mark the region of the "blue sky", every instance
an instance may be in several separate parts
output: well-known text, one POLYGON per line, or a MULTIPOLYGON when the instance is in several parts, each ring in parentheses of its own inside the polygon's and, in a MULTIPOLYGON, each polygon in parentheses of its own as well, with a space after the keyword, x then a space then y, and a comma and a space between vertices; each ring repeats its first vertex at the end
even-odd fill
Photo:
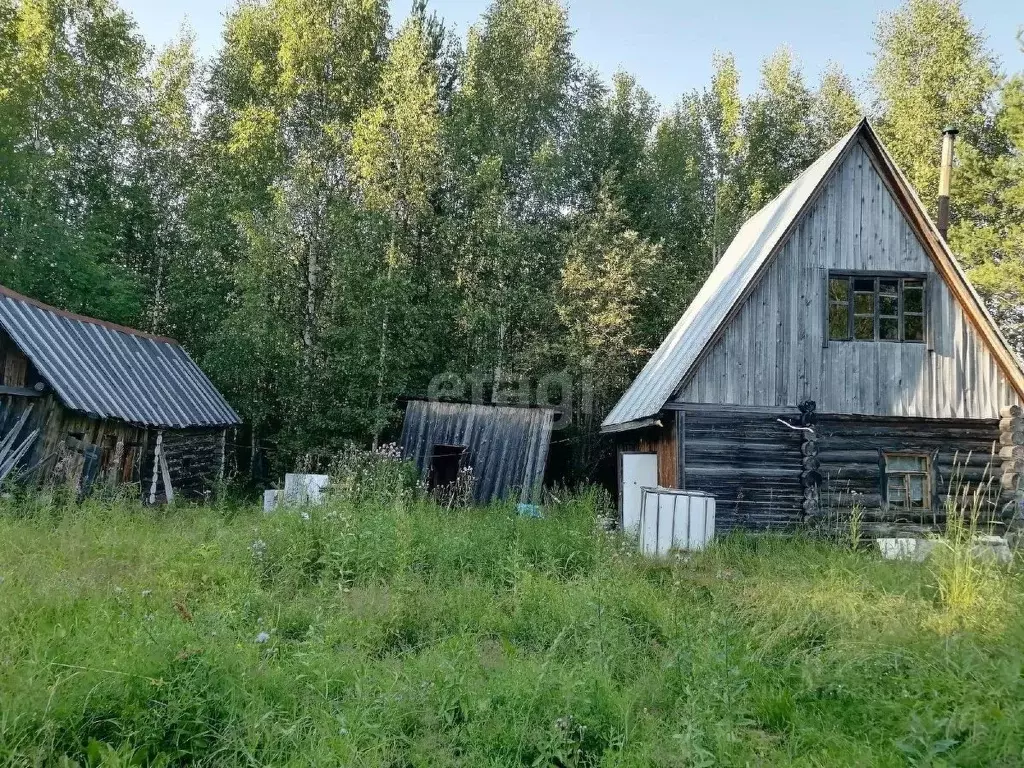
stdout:
MULTIPOLYGON (((874 25, 880 15, 899 6, 898 0, 792 0, 772 3, 765 0, 576 0, 568 5, 577 54, 607 77, 620 68, 632 73, 663 105, 670 104, 681 94, 705 85, 710 77, 713 52, 733 52, 744 80, 742 87, 746 93, 755 88, 761 60, 781 45, 788 45, 797 55, 812 83, 830 60, 836 61, 860 85, 870 67, 874 25)), ((135 17, 147 39, 158 47, 174 37, 186 17, 194 30, 203 56, 216 52, 224 13, 235 0, 119 0, 135 17)), ((1007 72, 1024 71, 1024 57, 1016 40, 1017 29, 1024 23, 1024 6, 1013 0, 965 0, 964 8, 978 28, 982 29, 1007 72)), ((432 0, 430 5, 462 34, 488 5, 487 0, 432 0)), ((393 17, 400 20, 411 6, 411 0, 392 0, 393 17)))

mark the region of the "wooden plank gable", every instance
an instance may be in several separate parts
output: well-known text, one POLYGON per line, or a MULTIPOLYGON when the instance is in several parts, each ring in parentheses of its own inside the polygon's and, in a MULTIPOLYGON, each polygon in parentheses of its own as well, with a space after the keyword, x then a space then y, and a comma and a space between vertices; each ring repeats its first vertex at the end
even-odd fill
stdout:
POLYGON ((794 406, 811 399, 823 413, 942 418, 997 418, 1001 406, 1020 402, 1022 372, 967 283, 924 216, 918 202, 866 125, 788 233, 686 377, 674 398, 678 402, 733 404, 749 406, 794 406), (927 274, 927 337, 925 343, 827 341, 826 277, 829 271, 927 274))

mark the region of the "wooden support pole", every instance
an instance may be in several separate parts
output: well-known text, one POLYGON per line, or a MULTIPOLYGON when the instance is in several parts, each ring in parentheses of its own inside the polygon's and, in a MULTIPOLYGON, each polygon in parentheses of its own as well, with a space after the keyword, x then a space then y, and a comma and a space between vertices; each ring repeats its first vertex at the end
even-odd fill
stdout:
POLYGON ((174 493, 169 470, 165 454, 162 450, 159 457, 160 469, 165 491, 166 500, 169 505, 174 503, 174 493))
POLYGON ((155 504, 156 500, 157 485, 159 476, 163 431, 158 431, 154 452, 154 459, 151 483, 149 497, 149 505, 155 504))
POLYGON ((228 429, 224 428, 221 433, 220 446, 220 464, 219 469, 218 482, 223 482, 225 476, 226 456, 227 435, 228 429))

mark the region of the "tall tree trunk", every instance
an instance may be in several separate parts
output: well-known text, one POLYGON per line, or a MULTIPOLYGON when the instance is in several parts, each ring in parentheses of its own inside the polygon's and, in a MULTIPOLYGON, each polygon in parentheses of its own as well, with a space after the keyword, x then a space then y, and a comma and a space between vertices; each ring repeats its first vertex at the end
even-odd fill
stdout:
POLYGON ((306 242, 307 257, 306 272, 306 292, 303 322, 302 339, 302 349, 303 374, 307 385, 311 383, 315 337, 316 305, 316 293, 318 285, 319 256, 316 244, 316 235, 311 233, 306 242))
POLYGON ((387 269, 384 288, 384 309, 381 324, 378 365, 377 395, 376 402, 376 422, 372 444, 373 450, 379 446, 380 437, 384 427, 384 421, 382 417, 387 367, 388 337, 391 303, 391 291, 396 255, 395 251, 397 239, 393 225, 389 244, 387 269))

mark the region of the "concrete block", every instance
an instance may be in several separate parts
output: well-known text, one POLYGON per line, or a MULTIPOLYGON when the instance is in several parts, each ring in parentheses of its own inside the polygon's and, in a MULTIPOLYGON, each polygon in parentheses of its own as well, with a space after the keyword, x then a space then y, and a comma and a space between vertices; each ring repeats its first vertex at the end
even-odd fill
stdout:
POLYGON ((327 475, 291 473, 285 475, 285 482, 283 494, 283 502, 290 505, 313 504, 320 504, 324 499, 324 492, 330 481, 327 475))
POLYGON ((908 560, 916 562, 922 562, 931 555, 938 543, 927 539, 907 537, 908 538, 880 538, 875 540, 883 558, 889 560, 908 560))
POLYGON ((269 489, 264 491, 263 502, 263 512, 272 512, 280 505, 280 491, 275 489, 269 489))
POLYGON ((1013 554, 1006 538, 993 535, 980 535, 975 538, 975 543, 972 549, 972 554, 979 559, 991 558, 1000 563, 1010 563, 1013 559, 1013 554))

